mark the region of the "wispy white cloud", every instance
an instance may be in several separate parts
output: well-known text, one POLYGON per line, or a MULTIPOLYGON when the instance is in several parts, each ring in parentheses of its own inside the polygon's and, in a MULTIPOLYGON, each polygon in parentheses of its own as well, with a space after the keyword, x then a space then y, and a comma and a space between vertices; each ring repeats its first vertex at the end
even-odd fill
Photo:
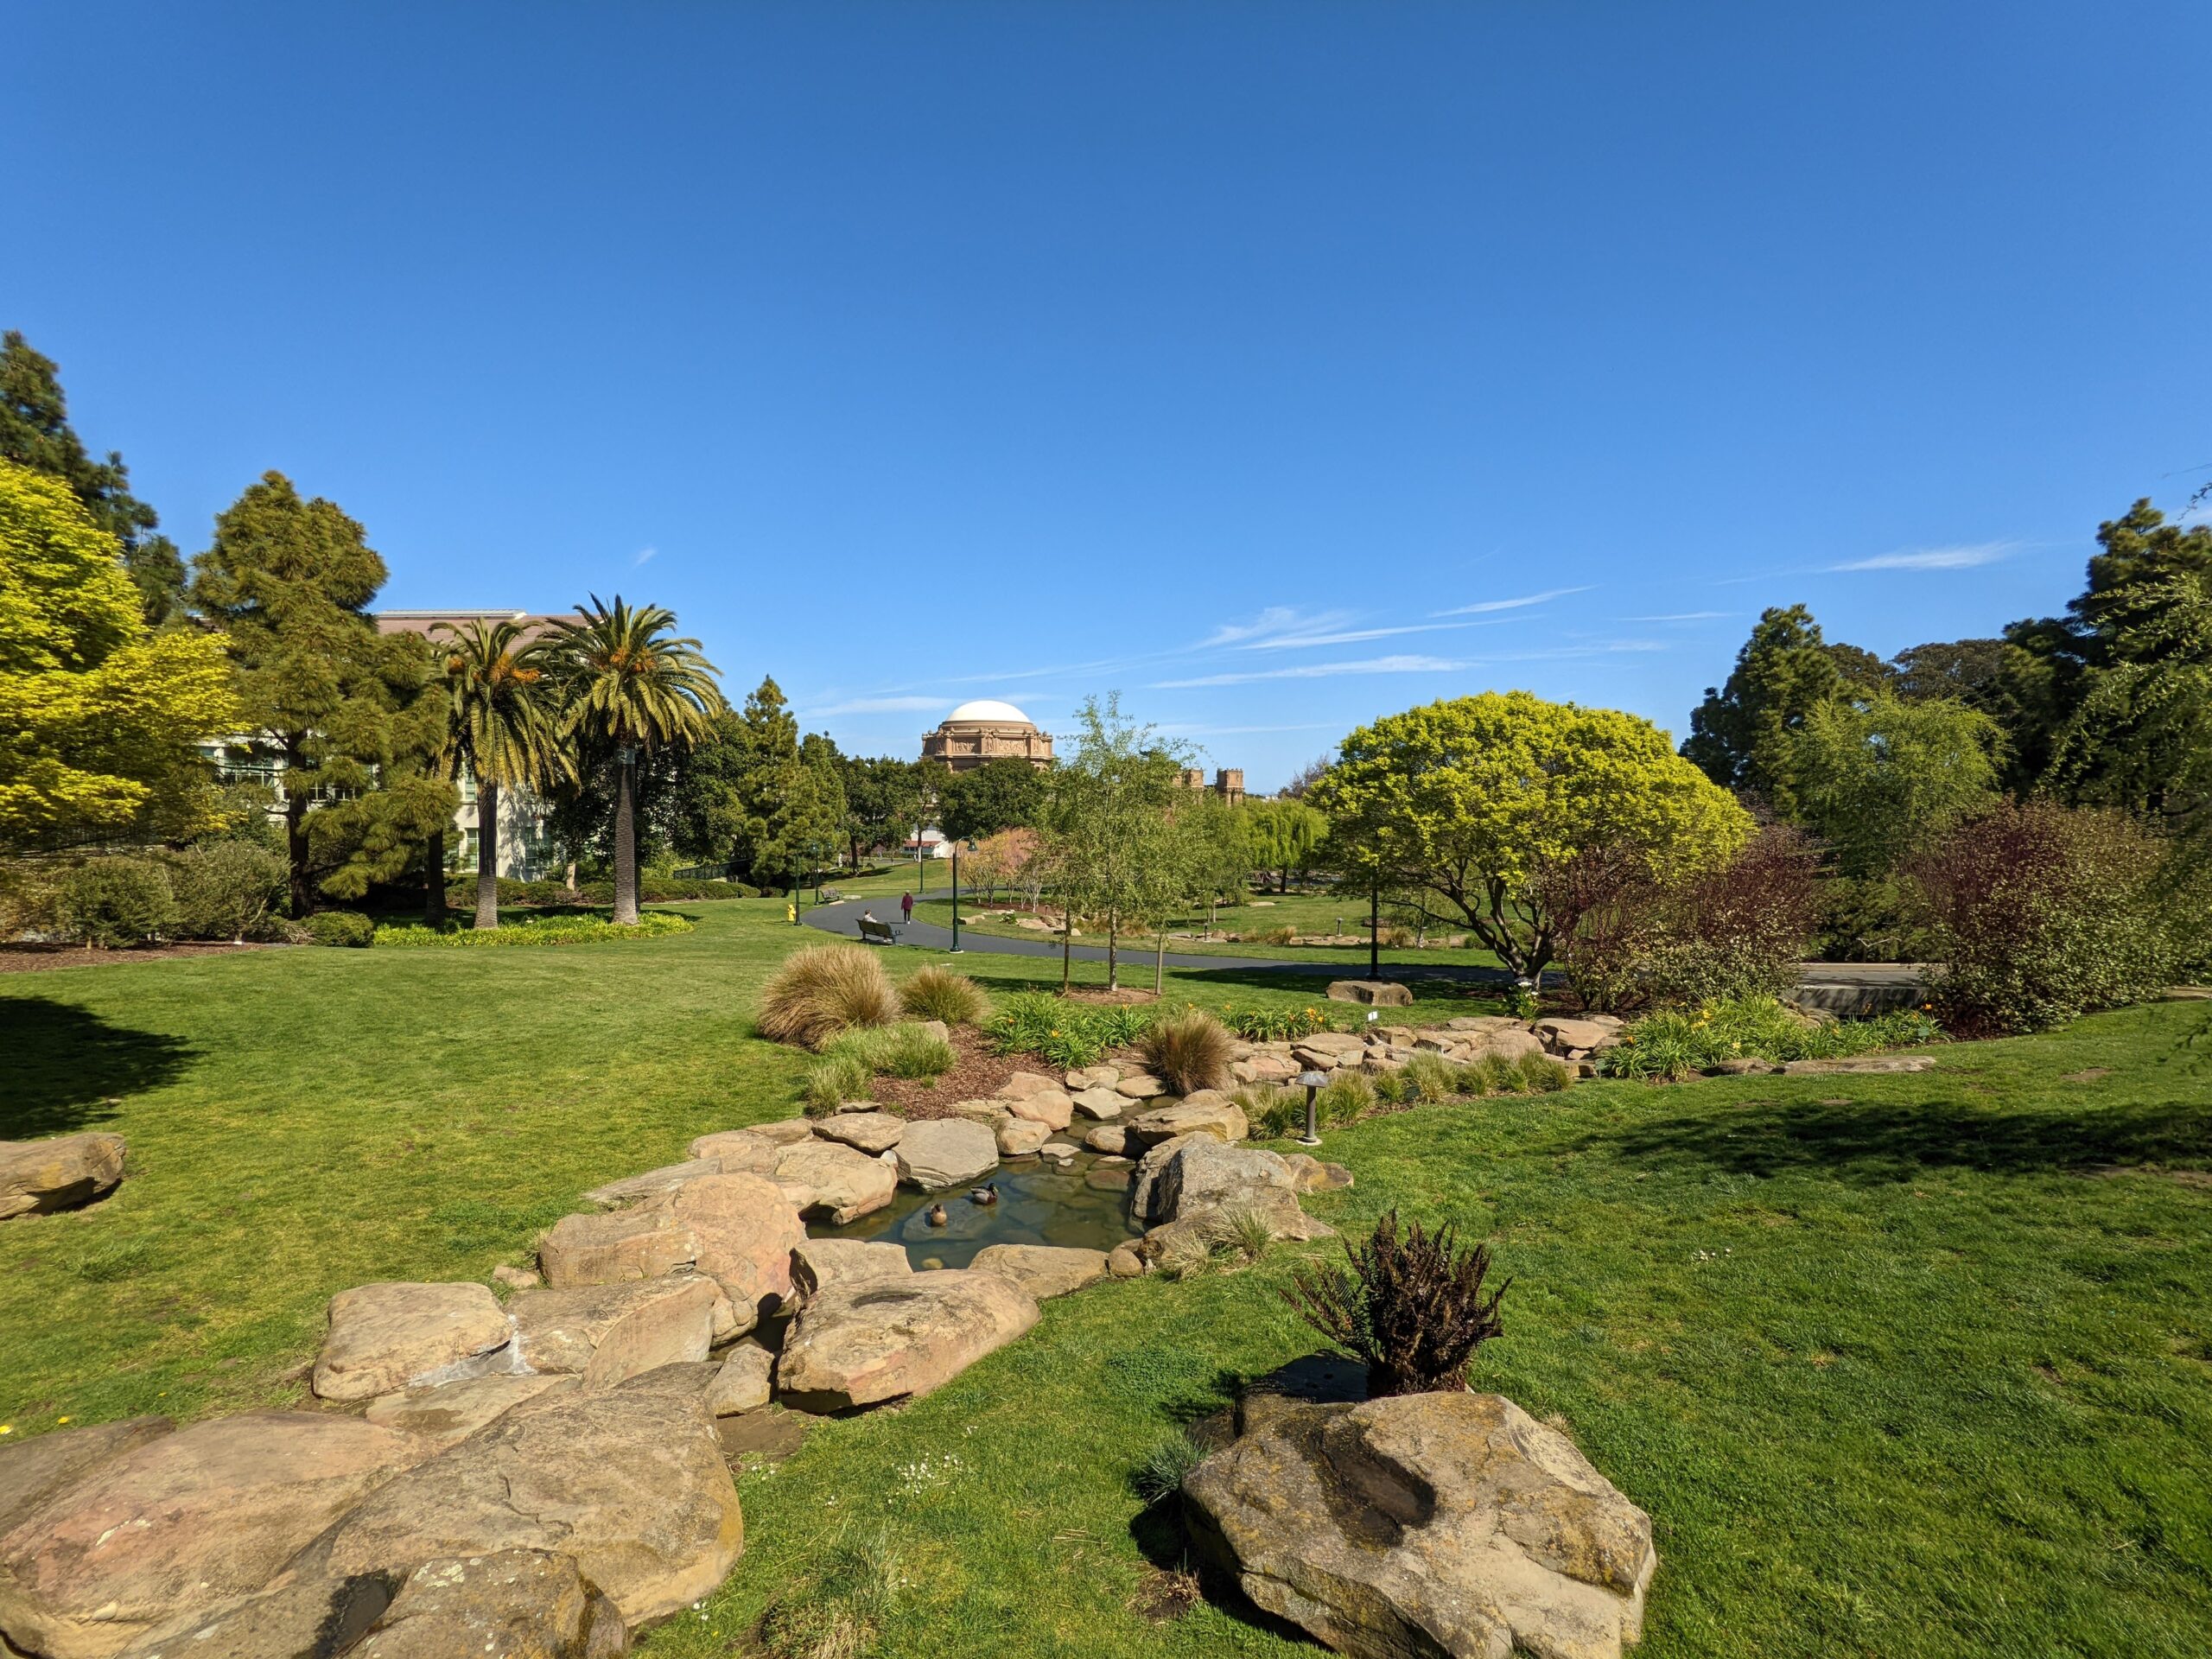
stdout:
POLYGON ((950 709, 954 706, 952 698, 916 695, 861 697, 806 711, 810 717, 823 717, 872 714, 927 712, 950 709))
POLYGON ((1351 613, 1341 610, 1307 613, 1288 607, 1268 607, 1248 622, 1224 624, 1192 648, 1199 651, 1217 649, 1280 637, 1321 632, 1342 626, 1353 620, 1351 613))
POLYGON ((654 546, 646 546, 639 550, 633 556, 632 563, 636 567, 641 567, 655 557, 659 550, 654 546))
POLYGON ((1678 623, 1723 619, 1743 613, 1722 611, 1697 611, 1685 613, 1626 617, 1623 620, 1639 623, 1678 623))
POLYGON ((1154 683, 1148 689, 1183 689, 1230 685, 1259 681, 1313 678, 1358 674, 1382 674, 1452 671, 1469 665, 1462 662, 1420 655, 1395 655, 1365 659, 1307 664, 1274 670, 1224 673, 1154 683))
POLYGON ((1977 567, 2000 561, 2014 550, 2018 544, 2008 541, 1994 541, 1980 543, 1952 545, 1892 552, 1828 567, 1830 571, 1838 573, 1892 570, 1947 570, 1977 567))
POLYGON ((1301 632, 1255 639, 1240 645, 1235 648, 1248 651, 1324 646, 1362 642, 1382 638, 1431 632, 1462 629, 1480 626, 1474 622, 1430 622, 1421 624, 1341 630, 1325 632, 1301 632))
POLYGON ((1504 599, 1486 601, 1433 613, 1432 616, 1445 617, 1484 613, 1518 609, 1541 604, 1556 599, 1595 590, 1591 584, 1545 591, 1532 594, 1504 599))

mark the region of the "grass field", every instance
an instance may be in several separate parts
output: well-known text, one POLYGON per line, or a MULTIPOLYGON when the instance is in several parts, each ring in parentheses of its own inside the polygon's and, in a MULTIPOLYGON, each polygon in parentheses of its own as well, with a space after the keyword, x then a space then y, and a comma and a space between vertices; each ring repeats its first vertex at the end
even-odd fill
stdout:
MULTIPOLYGON (((2176 1003, 2096 1017, 2052 1037, 1942 1050, 1941 1069, 1918 1076, 1583 1084, 1564 1096, 1424 1109, 1332 1131, 1325 1154, 1354 1168, 1359 1185, 1311 1206, 1354 1227, 1389 1205, 1488 1235, 1514 1287, 1478 1380, 1565 1422, 1596 1465, 1654 1516, 1661 1555, 1643 1656, 2197 1656, 2212 1649, 2212 1051, 2203 1007, 2176 1003)), ((111 1199, 79 1213, 0 1224, 0 1417, 17 1435, 151 1410, 181 1415, 299 1400, 329 1294, 377 1278, 484 1277, 601 1179, 672 1160, 699 1131, 789 1114, 800 1059, 748 1035, 755 988, 796 942, 777 899, 685 906, 698 931, 665 940, 510 951, 283 950, 0 978, 0 1137, 113 1128, 131 1140, 131 1176, 111 1199)), ((1313 1651, 1211 1605, 1155 1626, 1130 1605, 1173 1541, 1129 1484, 1142 1458, 1235 1385, 1315 1346, 1274 1294, 1306 1248, 1284 1247, 1243 1274, 1107 1285, 1047 1305, 1037 1331, 911 1408, 821 1424, 789 1462, 742 1478, 749 1550, 722 1591, 645 1643, 653 1656, 733 1655, 771 1597, 805 1580, 836 1542, 885 1538, 905 1580, 874 1651, 896 1656, 1285 1655, 1313 1651)), ((1300 999, 1260 982, 1175 975, 1173 992, 1212 1004, 1300 999)), ((997 990, 1057 978, 1058 962, 965 958, 997 990)), ((895 973, 939 957, 887 951, 895 973)), ((1417 1018, 1477 1006, 1431 999, 1417 1018)))

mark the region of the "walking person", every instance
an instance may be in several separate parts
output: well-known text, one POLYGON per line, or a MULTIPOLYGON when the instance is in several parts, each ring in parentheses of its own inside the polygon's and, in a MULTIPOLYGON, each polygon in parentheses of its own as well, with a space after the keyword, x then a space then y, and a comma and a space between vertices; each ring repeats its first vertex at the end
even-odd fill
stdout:
POLYGON ((901 901, 902 920, 906 924, 911 924, 914 903, 913 898, 911 893, 903 893, 901 901))

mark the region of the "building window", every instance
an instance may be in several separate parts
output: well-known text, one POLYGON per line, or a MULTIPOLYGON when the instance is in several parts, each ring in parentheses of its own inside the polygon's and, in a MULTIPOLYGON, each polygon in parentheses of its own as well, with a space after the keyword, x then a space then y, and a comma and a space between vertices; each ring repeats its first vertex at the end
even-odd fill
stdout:
POLYGON ((464 830, 464 844, 461 849, 460 868, 463 873, 475 873, 479 868, 479 848, 480 830, 472 827, 464 830))

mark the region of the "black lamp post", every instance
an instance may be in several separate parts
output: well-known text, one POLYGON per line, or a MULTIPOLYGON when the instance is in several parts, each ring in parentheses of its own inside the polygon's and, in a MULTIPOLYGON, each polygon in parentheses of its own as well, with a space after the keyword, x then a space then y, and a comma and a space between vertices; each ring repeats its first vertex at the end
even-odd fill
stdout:
POLYGON ((952 842, 951 863, 951 923, 952 940, 950 953, 961 954, 958 865, 961 846, 957 839, 952 842))

